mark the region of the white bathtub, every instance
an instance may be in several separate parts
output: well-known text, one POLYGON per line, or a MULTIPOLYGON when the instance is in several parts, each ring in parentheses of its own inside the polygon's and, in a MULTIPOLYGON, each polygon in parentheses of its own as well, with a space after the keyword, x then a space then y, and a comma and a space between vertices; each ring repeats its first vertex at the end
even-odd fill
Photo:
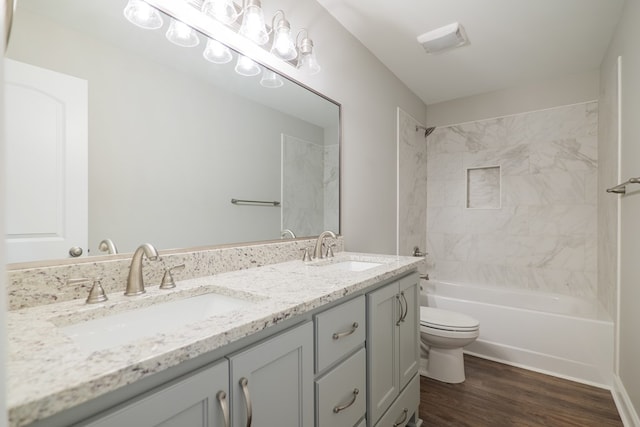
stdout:
POLYGON ((614 328, 612 322, 597 303, 566 296, 536 292, 512 290, 501 288, 472 286, 422 280, 421 305, 455 311, 469 315, 480 321, 480 335, 478 340, 465 348, 466 353, 565 378, 611 389, 613 375, 614 328))

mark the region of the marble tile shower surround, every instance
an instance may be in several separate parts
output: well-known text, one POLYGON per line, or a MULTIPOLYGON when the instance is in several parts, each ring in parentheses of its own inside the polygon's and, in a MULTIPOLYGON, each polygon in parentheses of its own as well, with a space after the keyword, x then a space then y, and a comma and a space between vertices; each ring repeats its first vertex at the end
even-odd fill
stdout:
POLYGON ((339 177, 340 149, 338 144, 324 146, 324 149, 324 213, 325 223, 323 229, 328 230, 335 230, 339 229, 338 219, 339 221, 339 177))
MULTIPOLYGON (((86 299, 91 284, 67 284, 68 278, 102 278, 101 282, 107 294, 112 293, 124 292, 131 258, 118 256, 106 260, 102 257, 95 261, 88 260, 76 263, 63 263, 40 267, 9 268, 7 286, 9 310, 31 307, 76 299, 86 299)), ((178 280, 197 278, 227 272, 301 259, 301 249, 314 246, 316 239, 300 239, 226 247, 170 253, 160 252, 161 260, 152 262, 144 259, 143 273, 146 287, 158 287, 166 268, 184 263, 187 267, 173 275, 178 280)), ((344 251, 343 237, 338 236, 336 252, 344 251)))
POLYGON ((282 229, 290 229, 297 235, 305 236, 317 234, 319 230, 323 230, 324 212, 324 147, 319 144, 288 135, 282 135, 282 160, 283 164, 282 189, 282 229), (295 199, 295 204, 290 202, 295 199))
POLYGON ((597 101, 445 127, 436 129, 428 138, 427 230, 430 274, 433 279, 452 282, 531 289, 594 298, 597 291, 597 256, 598 106, 597 101), (501 182, 501 209, 466 209, 465 181, 467 168, 500 166, 501 182))
POLYGON ((418 246, 424 252, 426 248, 427 180, 427 141, 424 137, 424 131, 416 131, 416 127, 419 123, 414 118, 398 108, 398 154, 399 158, 398 179, 398 202, 399 206, 398 219, 398 255, 412 255, 414 246, 418 246))

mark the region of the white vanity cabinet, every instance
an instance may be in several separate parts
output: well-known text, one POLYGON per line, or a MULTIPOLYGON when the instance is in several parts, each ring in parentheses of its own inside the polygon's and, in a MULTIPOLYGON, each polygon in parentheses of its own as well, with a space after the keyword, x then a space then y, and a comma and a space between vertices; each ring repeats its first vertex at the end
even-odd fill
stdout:
POLYGON ((289 426, 312 427, 314 422, 313 375, 313 330, 311 321, 260 343, 229 357, 231 386, 232 426, 237 427, 252 425, 257 426, 289 426))
POLYGON ((368 352, 367 377, 369 382, 368 409, 369 426, 385 425, 394 425, 403 426, 413 418, 417 419, 417 410, 419 398, 419 379, 417 375, 419 360, 419 295, 418 274, 412 274, 367 294, 367 344, 368 352), (400 416, 385 415, 385 412, 396 413, 399 407, 400 416), (387 417, 393 420, 390 424, 387 417))
POLYGON ((221 361, 178 379, 158 389, 154 389, 132 402, 124 405, 114 411, 78 425, 92 427, 115 427, 127 426, 150 427, 154 426, 173 427, 197 426, 208 427, 228 427, 229 412, 228 363, 225 359, 221 361))

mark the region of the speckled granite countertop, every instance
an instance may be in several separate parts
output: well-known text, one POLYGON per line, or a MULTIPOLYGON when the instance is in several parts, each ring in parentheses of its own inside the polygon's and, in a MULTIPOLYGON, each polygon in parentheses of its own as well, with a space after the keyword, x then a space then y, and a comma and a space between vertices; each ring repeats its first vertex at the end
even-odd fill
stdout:
POLYGON ((9 343, 8 372, 8 402, 10 427, 22 426, 54 414, 219 348, 297 315, 302 314, 417 268, 423 259, 417 258, 341 252, 334 259, 311 262, 293 261, 177 282, 177 287, 169 291, 147 286, 147 294, 128 298, 120 293, 110 294, 107 302, 88 306, 82 299, 12 311, 7 316, 9 343), (78 347, 59 327, 121 311, 210 292, 215 292, 255 302, 249 309, 235 310, 112 349, 91 352, 78 347), (348 260, 376 262, 383 264, 360 272, 324 268, 317 264, 336 263, 348 260))

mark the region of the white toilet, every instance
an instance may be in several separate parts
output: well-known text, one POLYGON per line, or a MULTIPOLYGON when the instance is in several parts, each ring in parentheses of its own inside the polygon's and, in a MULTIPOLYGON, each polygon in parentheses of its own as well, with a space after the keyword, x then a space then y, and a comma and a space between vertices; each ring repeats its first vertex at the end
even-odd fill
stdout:
POLYGON ((424 376, 448 383, 462 383, 465 379, 463 353, 462 348, 476 340, 479 335, 479 321, 469 316, 454 312, 430 307, 420 306, 420 327, 421 345, 423 356, 421 361, 420 374, 424 376), (425 364, 424 354, 429 353, 425 364))

